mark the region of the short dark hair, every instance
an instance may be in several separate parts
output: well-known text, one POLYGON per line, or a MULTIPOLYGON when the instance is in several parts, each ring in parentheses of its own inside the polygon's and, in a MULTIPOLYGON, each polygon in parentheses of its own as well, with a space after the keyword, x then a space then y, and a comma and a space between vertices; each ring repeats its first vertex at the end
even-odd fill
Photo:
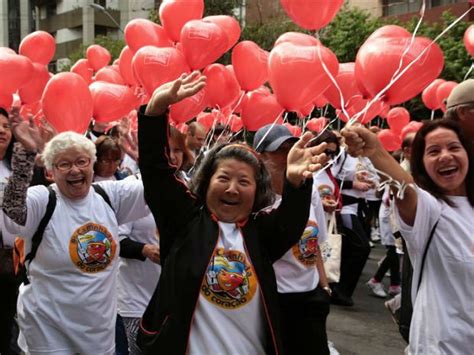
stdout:
POLYGON ((466 139, 460 126, 456 121, 449 119, 442 119, 431 121, 425 121, 424 124, 417 133, 412 144, 412 153, 410 161, 410 165, 412 170, 412 174, 417 185, 426 190, 437 198, 442 200, 453 207, 453 203, 446 194, 431 178, 426 171, 423 161, 426 142, 426 136, 431 132, 438 128, 444 128, 453 131, 458 137, 463 147, 467 153, 469 166, 465 182, 467 197, 470 204, 474 207, 474 156, 470 142, 466 139))
POLYGON ((332 143, 336 144, 338 152, 340 148, 340 142, 337 136, 333 132, 328 129, 327 129, 322 132, 318 134, 316 134, 316 138, 312 139, 309 144, 309 146, 316 146, 324 142, 327 143, 332 143))
POLYGON ((106 135, 101 135, 103 136, 98 137, 96 141, 95 140, 96 150, 97 148, 96 155, 98 160, 103 156, 110 153, 119 160, 123 159, 122 158, 122 151, 120 147, 116 141, 111 137, 106 135))
POLYGON ((199 166, 190 183, 190 187, 193 192, 201 201, 205 202, 210 181, 217 169, 220 162, 226 159, 234 159, 247 164, 252 167, 255 173, 256 189, 255 199, 252 212, 257 212, 264 208, 273 204, 275 198, 271 186, 271 181, 270 176, 263 163, 258 157, 256 152, 253 151, 251 147, 241 144, 230 143, 232 144, 222 144, 215 147, 209 151, 203 161, 199 166))

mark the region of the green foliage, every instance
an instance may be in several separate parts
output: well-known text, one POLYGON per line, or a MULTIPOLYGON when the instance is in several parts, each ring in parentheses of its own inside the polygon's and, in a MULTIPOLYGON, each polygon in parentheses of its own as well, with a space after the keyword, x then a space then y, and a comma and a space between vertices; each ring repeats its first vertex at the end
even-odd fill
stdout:
MULTIPOLYGON (((94 43, 100 45, 105 48, 109 51, 112 57, 111 64, 115 59, 119 58, 121 52, 125 45, 125 42, 122 40, 118 40, 105 36, 97 36, 94 41, 94 43)), ((81 44, 79 48, 75 51, 70 54, 68 58, 72 61, 70 66, 63 66, 60 71, 69 71, 70 69, 78 60, 86 57, 86 53, 87 47, 81 44)))

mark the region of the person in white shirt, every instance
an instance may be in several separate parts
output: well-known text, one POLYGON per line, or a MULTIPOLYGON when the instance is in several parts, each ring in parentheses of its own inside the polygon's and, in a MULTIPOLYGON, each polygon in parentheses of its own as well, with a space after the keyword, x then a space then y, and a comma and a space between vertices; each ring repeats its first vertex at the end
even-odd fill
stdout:
MULTIPOLYGON (((46 168, 52 173, 55 183, 51 186, 56 196, 56 206, 44 232, 35 257, 27 266, 29 284, 21 284, 18 302, 18 319, 20 330, 19 344, 22 350, 29 354, 70 354, 74 353, 89 354, 115 354, 116 285, 119 249, 118 236, 118 225, 143 217, 147 213, 141 182, 103 182, 99 185, 108 197, 110 204, 91 187, 95 156, 95 145, 85 137, 73 132, 65 132, 58 135, 47 144, 42 155, 46 168)), ((15 117, 12 130, 23 146, 15 145, 14 152, 13 174, 5 190, 3 207, 5 215, 5 229, 24 238, 26 254, 31 250, 32 239, 47 209, 50 193, 45 186, 35 186, 27 189, 38 145, 35 134, 31 134, 20 117, 15 117)))
POLYGON ((471 354, 474 341, 474 241, 473 229, 474 203, 474 159, 470 143, 464 136, 459 125, 452 120, 436 120, 424 124, 415 137, 412 148, 411 166, 413 177, 403 170, 383 147, 375 135, 361 127, 351 127, 342 131, 352 155, 368 156, 377 169, 390 176, 399 185, 391 187, 396 191, 404 184, 408 184, 403 195, 397 195, 396 204, 401 233, 407 242, 408 251, 414 267, 414 275, 412 288, 413 314, 410 330, 408 354, 471 354))

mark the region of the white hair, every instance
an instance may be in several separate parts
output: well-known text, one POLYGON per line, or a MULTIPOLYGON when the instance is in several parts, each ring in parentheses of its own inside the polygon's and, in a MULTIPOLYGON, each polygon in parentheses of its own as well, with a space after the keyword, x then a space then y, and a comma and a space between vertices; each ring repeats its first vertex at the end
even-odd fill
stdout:
POLYGON ((47 170, 52 170, 53 166, 53 163, 57 156, 67 150, 74 149, 83 152, 88 155, 93 163, 95 162, 96 158, 96 147, 94 143, 84 136, 74 132, 68 131, 69 132, 64 132, 57 135, 46 144, 44 149, 42 153, 42 158, 44 162, 45 166, 47 170))

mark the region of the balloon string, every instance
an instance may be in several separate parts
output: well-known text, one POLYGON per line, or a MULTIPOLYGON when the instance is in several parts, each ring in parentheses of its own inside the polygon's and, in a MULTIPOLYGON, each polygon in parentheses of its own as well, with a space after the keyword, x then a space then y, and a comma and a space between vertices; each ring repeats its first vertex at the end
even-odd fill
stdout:
MULTIPOLYGON (((257 151, 261 144, 265 139, 270 132, 278 121, 278 120, 280 117, 284 112, 284 110, 283 109, 277 116, 271 126, 263 136, 255 148, 255 151, 257 151)), ((287 113, 286 112, 285 117, 287 116, 287 113)))
POLYGON ((463 79, 463 81, 467 80, 467 79, 471 73, 474 69, 474 62, 472 63, 470 68, 466 74, 463 79))
POLYGON ((431 121, 434 120, 435 112, 435 110, 431 110, 431 121))
POLYGON ((373 103, 377 101, 391 88, 393 84, 401 78, 418 60, 420 60, 431 47, 433 45, 438 42, 441 37, 450 30, 462 20, 474 7, 472 6, 454 21, 439 34, 427 47, 396 76, 392 78, 388 85, 379 92, 369 103, 364 109, 353 117, 347 124, 347 126, 352 125, 355 121, 362 113, 367 111, 373 103))

